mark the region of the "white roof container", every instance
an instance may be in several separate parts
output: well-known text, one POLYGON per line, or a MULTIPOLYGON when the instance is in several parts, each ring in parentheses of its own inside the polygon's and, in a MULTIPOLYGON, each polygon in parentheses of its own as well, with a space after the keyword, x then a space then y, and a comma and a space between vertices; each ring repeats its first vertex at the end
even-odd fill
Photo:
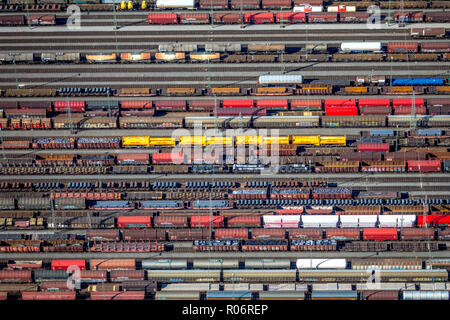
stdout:
POLYGON ((301 84, 303 81, 303 76, 301 75, 263 75, 259 77, 259 84, 297 84, 297 83, 301 84))
POLYGON ((298 228, 299 226, 300 219, 300 215, 279 215, 277 216, 263 216, 264 227, 267 228, 277 228, 281 227, 286 228, 298 228))
POLYGON ((344 42, 342 43, 341 44, 341 51, 345 52, 362 51, 380 51, 382 50, 382 46, 381 42, 344 42))
POLYGON ((303 215, 301 218, 303 225, 304 228, 313 227, 337 227, 339 216, 329 215, 315 215, 311 216, 303 215))
POLYGON ((416 215, 380 215, 379 218, 379 226, 380 228, 387 227, 414 227, 416 219, 416 215))
POLYGON ((323 11, 323 7, 321 6, 312 6, 308 4, 300 4, 299 6, 295 6, 293 9, 294 12, 321 12, 323 11))
POLYGON ((156 5, 157 8, 194 8, 195 6, 195 0, 157 0, 156 5))
POLYGON ((297 259, 296 263, 296 267, 299 269, 345 269, 347 264, 347 260, 345 259, 297 259))
POLYGON ((356 227, 376 227, 377 219, 377 215, 340 215, 340 217, 341 227, 345 228, 356 227))
POLYGON ((349 6, 343 5, 339 5, 337 6, 331 6, 327 7, 327 11, 330 12, 356 12, 356 6, 349 6))
POLYGON ((268 287, 268 291, 295 291, 295 283, 284 283, 280 284, 269 284, 268 287))

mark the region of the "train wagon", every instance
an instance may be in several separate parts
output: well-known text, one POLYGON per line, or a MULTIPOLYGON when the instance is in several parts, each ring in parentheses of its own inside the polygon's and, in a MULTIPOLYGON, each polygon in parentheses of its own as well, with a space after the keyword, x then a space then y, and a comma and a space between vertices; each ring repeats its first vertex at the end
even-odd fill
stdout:
POLYGON ((117 62, 117 55, 114 53, 99 53, 97 54, 87 54, 86 53, 85 58, 88 63, 113 63, 117 62))

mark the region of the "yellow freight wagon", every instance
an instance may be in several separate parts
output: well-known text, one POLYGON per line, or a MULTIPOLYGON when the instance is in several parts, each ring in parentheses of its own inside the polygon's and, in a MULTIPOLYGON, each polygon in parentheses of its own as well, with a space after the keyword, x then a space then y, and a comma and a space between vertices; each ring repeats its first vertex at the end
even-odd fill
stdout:
POLYGON ((189 136, 180 136, 179 139, 179 145, 197 145, 206 146, 206 137, 202 136, 193 136, 195 137, 189 136))
POLYGON ((289 145, 289 136, 284 136, 282 137, 263 137, 263 139, 262 143, 265 144, 270 144, 268 145, 274 144, 285 145, 289 145))
POLYGON ((210 60, 211 61, 215 61, 220 60, 220 53, 191 53, 189 56, 191 61, 206 61, 210 60))
POLYGON ((175 138, 165 137, 159 138, 155 138, 149 137, 148 147, 149 146, 174 146, 176 145, 176 141, 175 138))
POLYGON ((240 94, 240 88, 212 88, 211 90, 212 94, 240 94))
POLYGON ((262 136, 236 136, 236 145, 248 145, 250 144, 255 145, 259 144, 258 145, 262 143, 262 136))
POLYGON ((231 137, 206 137, 206 145, 217 145, 232 146, 233 140, 233 138, 231 137))
POLYGON ((346 137, 344 136, 321 136, 320 139, 320 145, 341 145, 345 146, 346 144, 346 137))
POLYGON ((292 136, 292 144, 307 145, 314 145, 319 146, 320 144, 320 136, 292 136))
POLYGON ((126 136, 122 137, 122 146, 125 147, 148 147, 150 144, 150 137, 146 136, 126 136))

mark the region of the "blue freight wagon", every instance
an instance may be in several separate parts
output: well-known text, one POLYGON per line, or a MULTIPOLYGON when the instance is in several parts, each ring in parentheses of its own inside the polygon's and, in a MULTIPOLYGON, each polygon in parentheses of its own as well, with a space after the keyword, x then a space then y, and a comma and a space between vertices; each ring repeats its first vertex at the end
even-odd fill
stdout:
POLYGON ((394 136, 394 132, 393 130, 385 129, 372 129, 374 130, 370 130, 370 136, 377 137, 382 137, 386 136, 388 137, 392 137, 394 136))
POLYGON ((441 85, 445 84, 443 78, 395 78, 397 79, 393 79, 392 85, 397 86, 406 86, 425 85, 441 85))

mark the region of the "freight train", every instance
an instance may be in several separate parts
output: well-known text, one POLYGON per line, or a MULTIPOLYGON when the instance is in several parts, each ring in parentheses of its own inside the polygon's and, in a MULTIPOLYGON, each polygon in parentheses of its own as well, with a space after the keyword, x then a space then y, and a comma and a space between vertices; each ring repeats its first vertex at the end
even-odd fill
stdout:
MULTIPOLYGON (((324 62, 329 61, 341 62, 346 61, 447 61, 450 50, 449 42, 388 42, 385 46, 380 42, 343 42, 338 49, 331 45, 311 44, 303 48, 281 44, 269 44, 265 45, 251 44, 208 44, 204 45, 190 44, 179 44, 159 45, 158 52, 123 52, 119 54, 113 53, 24 53, 12 55, 7 53, 0 54, 0 63, 131 63, 165 63, 170 62, 174 63, 221 62, 251 63, 266 62, 292 62, 315 61, 319 60, 324 62)), ((414 29, 414 34, 423 34, 423 30, 414 29)), ((445 34, 445 29, 440 29, 441 34, 445 34)))

